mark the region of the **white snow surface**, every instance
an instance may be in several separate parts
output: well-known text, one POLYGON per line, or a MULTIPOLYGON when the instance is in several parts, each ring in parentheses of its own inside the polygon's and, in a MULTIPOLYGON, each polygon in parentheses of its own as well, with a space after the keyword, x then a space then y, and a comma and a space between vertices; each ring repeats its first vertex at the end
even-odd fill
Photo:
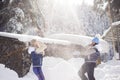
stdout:
MULTIPOLYGON (((43 72, 45 76, 46 80, 81 80, 79 76, 78 77, 78 72, 80 68, 84 61, 82 58, 73 58, 67 61, 63 59, 59 58, 49 57, 45 57, 43 61, 43 72)), ((110 61, 109 62, 100 64, 95 70, 95 78, 98 80, 120 80, 120 75, 119 77, 120 71, 120 61, 112 60, 110 61)), ((3 80, 37 80, 37 78, 33 72, 32 69, 32 65, 31 68, 29 72, 26 76, 22 78, 18 78, 17 74, 14 71, 4 67, 4 65, 0 64, 0 79, 3 80)))
POLYGON ((113 28, 115 26, 120 25, 120 21, 118 21, 113 23, 112 24, 113 28))
POLYGON ((11 38, 15 38, 19 40, 24 42, 28 42, 32 40, 33 39, 37 39, 37 40, 45 43, 49 43, 58 44, 67 45, 72 44, 68 41, 62 40, 51 39, 47 38, 43 38, 38 36, 27 35, 21 34, 23 35, 19 34, 9 33, 4 32, 0 32, 0 36, 11 37, 11 38))
POLYGON ((116 21, 118 22, 113 22, 111 27, 110 27, 106 30, 105 30, 103 35, 101 36, 104 37, 105 37, 110 30, 116 27, 120 27, 117 25, 120 25, 120 21, 116 21))
POLYGON ((105 2, 102 8, 103 10, 107 10, 106 9, 108 5, 108 2, 105 2))
POLYGON ((18 17, 22 19, 25 17, 23 10, 18 7, 17 8, 13 8, 13 11, 15 11, 15 17, 18 17))
POLYGON ((107 33, 111 30, 111 27, 110 27, 106 30, 105 30, 103 35, 101 36, 104 37, 108 34, 107 33))

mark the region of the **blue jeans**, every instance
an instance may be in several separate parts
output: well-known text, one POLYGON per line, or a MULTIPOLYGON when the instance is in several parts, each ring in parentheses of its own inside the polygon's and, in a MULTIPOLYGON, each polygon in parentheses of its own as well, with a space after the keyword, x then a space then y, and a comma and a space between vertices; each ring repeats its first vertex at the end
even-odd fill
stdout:
POLYGON ((33 72, 37 75, 38 79, 39 80, 45 80, 45 78, 42 71, 41 67, 33 67, 33 72))

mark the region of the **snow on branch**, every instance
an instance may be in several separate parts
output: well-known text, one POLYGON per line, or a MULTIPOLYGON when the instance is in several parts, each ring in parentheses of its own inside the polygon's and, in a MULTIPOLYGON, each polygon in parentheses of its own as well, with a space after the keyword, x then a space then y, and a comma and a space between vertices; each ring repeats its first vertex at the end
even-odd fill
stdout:
POLYGON ((0 32, 0 36, 8 37, 13 38, 15 38, 19 40, 24 42, 28 42, 32 40, 33 39, 35 39, 42 42, 52 44, 57 44, 66 45, 70 45, 72 43, 70 42, 65 40, 61 40, 55 39, 44 38, 37 36, 28 35, 20 34, 8 33, 4 32, 0 32))
POLYGON ((119 25, 120 25, 120 21, 119 21, 112 23, 112 27, 119 25))

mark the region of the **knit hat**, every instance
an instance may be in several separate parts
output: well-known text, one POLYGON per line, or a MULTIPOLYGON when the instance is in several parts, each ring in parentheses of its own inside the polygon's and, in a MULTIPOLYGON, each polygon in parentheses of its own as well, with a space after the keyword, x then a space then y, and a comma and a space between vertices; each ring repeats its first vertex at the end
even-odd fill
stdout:
POLYGON ((97 43, 99 43, 99 39, 96 37, 95 36, 92 40, 92 42, 99 44, 97 43))

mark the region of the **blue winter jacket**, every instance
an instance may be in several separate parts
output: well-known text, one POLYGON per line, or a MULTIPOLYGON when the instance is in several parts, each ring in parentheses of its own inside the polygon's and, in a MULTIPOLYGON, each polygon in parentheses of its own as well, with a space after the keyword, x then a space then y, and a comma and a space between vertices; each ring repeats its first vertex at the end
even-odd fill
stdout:
POLYGON ((96 64, 96 61, 99 57, 100 59, 100 53, 97 48, 92 48, 96 51, 95 52, 89 55, 85 58, 85 62, 95 62, 96 64))
POLYGON ((43 56, 42 54, 36 54, 36 52, 34 51, 31 52, 31 57, 33 65, 33 67, 41 67, 42 66, 43 56))

